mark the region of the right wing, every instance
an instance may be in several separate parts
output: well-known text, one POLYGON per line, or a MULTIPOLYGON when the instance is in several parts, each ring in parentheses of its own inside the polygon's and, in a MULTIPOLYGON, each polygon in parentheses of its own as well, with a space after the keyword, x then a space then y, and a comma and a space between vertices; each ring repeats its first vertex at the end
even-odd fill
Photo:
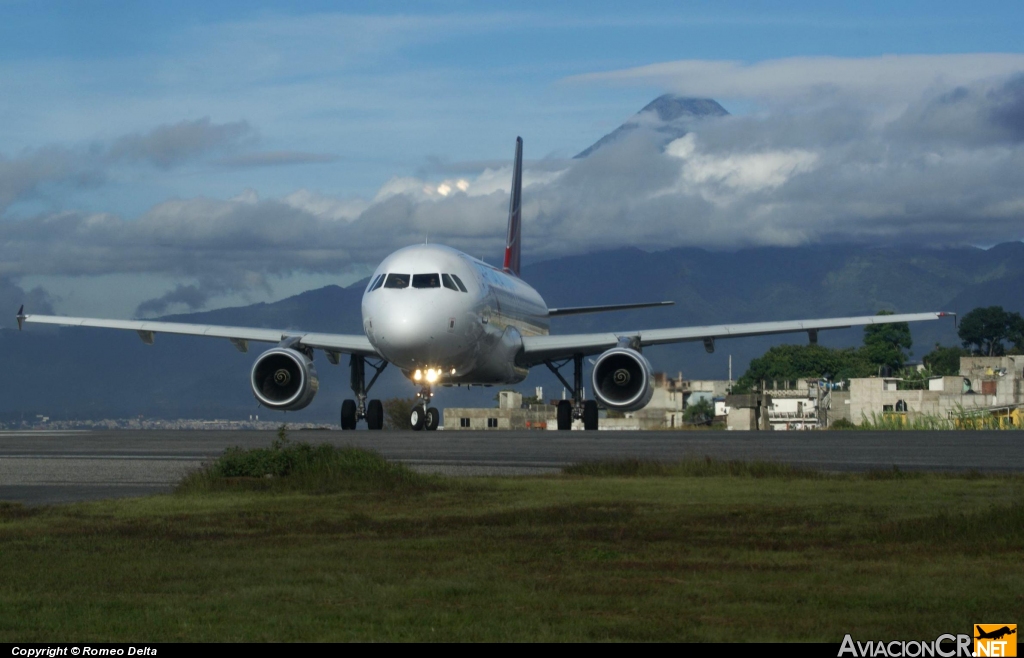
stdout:
POLYGON ((861 316, 856 317, 817 319, 658 329, 635 331, 564 335, 523 336, 523 347, 519 360, 522 365, 530 366, 542 363, 547 360, 567 358, 577 354, 587 355, 600 353, 617 346, 624 339, 636 343, 639 347, 684 342, 703 341, 708 351, 713 351, 715 339, 807 332, 812 342, 816 342, 818 330, 846 328, 854 326, 935 320, 944 317, 953 317, 952 313, 932 312, 912 314, 861 316))
POLYGON ((22 308, 17 316, 19 328, 25 323, 52 324, 56 325, 104 328, 136 331, 145 343, 152 344, 156 333, 163 333, 226 338, 238 349, 243 352, 248 351, 248 341, 278 343, 288 338, 299 337, 301 345, 326 351, 333 362, 340 352, 380 358, 365 335, 315 333, 290 330, 267 329, 152 321, 119 320, 24 314, 22 308))

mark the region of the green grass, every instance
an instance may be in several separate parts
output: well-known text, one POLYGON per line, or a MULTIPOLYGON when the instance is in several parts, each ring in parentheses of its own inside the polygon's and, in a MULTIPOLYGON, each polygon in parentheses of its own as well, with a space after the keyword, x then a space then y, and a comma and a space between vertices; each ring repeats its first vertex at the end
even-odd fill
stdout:
POLYGON ((821 479, 826 476, 823 473, 775 462, 754 461, 754 462, 713 460, 709 457, 702 460, 698 459, 674 462, 664 462, 629 459, 610 460, 579 463, 563 469, 563 474, 596 477, 648 477, 655 476, 706 477, 725 476, 732 477, 821 479))
POLYGON ((175 495, 41 508, 0 505, 0 641, 353 640, 839 640, 848 632, 856 638, 932 639, 940 633, 967 633, 972 623, 1004 619, 1024 609, 1024 479, 1012 476, 953 476, 887 471, 864 475, 833 475, 769 464, 697 461, 674 464, 615 462, 575 466, 560 476, 462 479, 420 476, 364 451, 313 449, 283 476, 225 475, 231 459, 258 462, 261 457, 234 454, 186 481, 175 495))

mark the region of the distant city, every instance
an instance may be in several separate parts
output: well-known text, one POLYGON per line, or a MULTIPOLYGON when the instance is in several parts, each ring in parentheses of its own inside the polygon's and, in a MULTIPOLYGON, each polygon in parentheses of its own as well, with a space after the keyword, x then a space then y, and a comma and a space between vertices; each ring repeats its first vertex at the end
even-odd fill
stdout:
POLYGON ((0 429, 9 430, 112 430, 120 429, 131 430, 275 430, 283 424, 290 430, 319 429, 333 429, 322 423, 300 422, 286 422, 266 420, 259 420, 258 415, 246 420, 215 419, 211 420, 195 419, 167 419, 125 418, 90 420, 56 420, 44 415, 38 415, 32 418, 20 421, 0 423, 0 429))

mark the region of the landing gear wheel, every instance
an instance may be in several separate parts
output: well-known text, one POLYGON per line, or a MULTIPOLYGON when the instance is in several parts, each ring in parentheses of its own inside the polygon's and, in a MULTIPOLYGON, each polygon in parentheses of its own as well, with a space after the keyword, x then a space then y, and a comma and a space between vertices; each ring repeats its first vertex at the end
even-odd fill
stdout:
POLYGON ((584 404, 583 421, 585 430, 598 430, 598 408, 596 400, 587 400, 584 404))
POLYGON ((379 399, 369 400, 366 413, 367 424, 369 430, 379 430, 383 429, 384 415, 382 403, 379 399))
POLYGON ((426 414, 422 406, 414 406, 411 411, 410 416, 410 423, 413 430, 418 431, 423 429, 426 414))
POLYGON ((340 424, 342 430, 354 430, 356 427, 356 404, 354 400, 347 399, 342 402, 341 411, 340 424))
POLYGON ((424 430, 433 431, 438 428, 440 419, 440 414, 437 408, 431 407, 426 410, 423 426, 424 430))
POLYGON ((557 409, 557 430, 570 430, 572 423, 572 403, 568 400, 562 400, 558 402, 557 409))

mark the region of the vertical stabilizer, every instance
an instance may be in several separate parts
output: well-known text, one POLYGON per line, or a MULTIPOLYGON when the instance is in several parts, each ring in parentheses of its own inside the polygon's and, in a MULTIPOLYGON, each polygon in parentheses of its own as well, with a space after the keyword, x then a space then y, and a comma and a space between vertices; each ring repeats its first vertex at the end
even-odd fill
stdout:
POLYGON ((521 233, 521 199, 522 177, 522 149, 523 143, 521 137, 517 136, 510 201, 507 239, 504 259, 503 270, 518 277, 520 273, 521 233))

